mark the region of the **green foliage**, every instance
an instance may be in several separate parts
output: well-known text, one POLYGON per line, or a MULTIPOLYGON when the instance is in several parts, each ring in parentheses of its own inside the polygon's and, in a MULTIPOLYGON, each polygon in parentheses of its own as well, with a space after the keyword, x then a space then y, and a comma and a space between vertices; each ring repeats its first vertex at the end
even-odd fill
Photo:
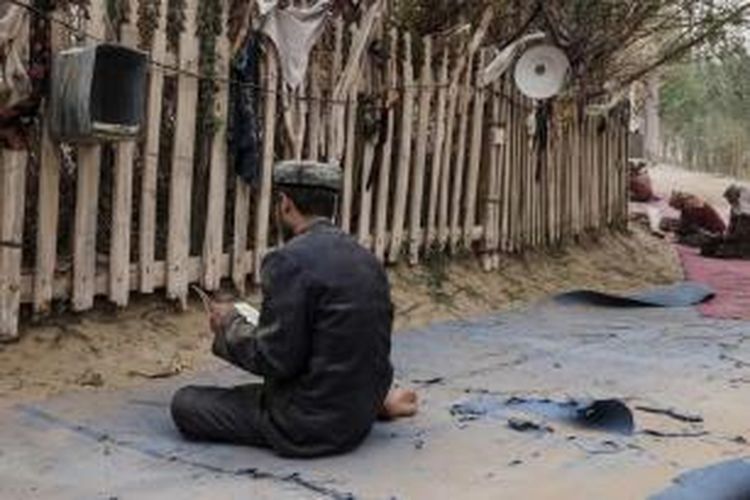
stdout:
POLYGON ((683 147, 684 159, 688 166, 728 173, 735 173, 740 169, 745 169, 747 165, 746 159, 750 142, 750 55, 741 40, 728 40, 712 48, 710 52, 699 58, 686 61, 668 68, 662 90, 662 115, 665 129, 670 138, 679 140, 683 147))

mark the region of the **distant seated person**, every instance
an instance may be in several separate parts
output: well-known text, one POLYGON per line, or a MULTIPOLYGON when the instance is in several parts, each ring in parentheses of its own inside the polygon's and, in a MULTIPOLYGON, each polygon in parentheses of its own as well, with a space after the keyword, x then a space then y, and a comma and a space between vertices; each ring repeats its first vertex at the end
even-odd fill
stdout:
POLYGON ((637 202, 649 202, 655 200, 656 196, 654 194, 651 180, 646 167, 645 163, 635 161, 630 163, 629 178, 629 182, 630 200, 637 202))
POLYGON ((731 206, 730 219, 730 224, 726 234, 713 240, 702 247, 702 255, 724 258, 750 259, 750 191, 749 187, 733 184, 725 191, 724 196, 731 206))
POLYGON ((685 245, 699 248, 723 235, 726 230, 726 224, 716 210, 709 204, 695 195, 681 192, 673 192, 670 198, 669 205, 676 210, 680 211, 680 217, 674 228, 678 242, 685 245))

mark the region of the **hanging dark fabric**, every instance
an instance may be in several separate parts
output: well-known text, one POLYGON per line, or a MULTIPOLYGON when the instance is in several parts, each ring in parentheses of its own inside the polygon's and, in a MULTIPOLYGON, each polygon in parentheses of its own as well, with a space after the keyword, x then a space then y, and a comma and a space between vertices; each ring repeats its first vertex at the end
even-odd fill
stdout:
MULTIPOLYGON (((0 147, 12 149, 24 149, 28 147, 30 130, 36 121, 38 117, 41 102, 48 93, 51 64, 50 35, 50 24, 46 15, 30 15, 28 30, 28 60, 23 61, 26 66, 26 75, 30 82, 30 91, 27 97, 7 108, 0 107, 0 147)), ((50 0, 35 0, 32 5, 38 12, 50 12, 54 3, 50 0)), ((7 47, 0 47, 0 59, 4 60, 7 47)))
POLYGON ((260 179, 262 138, 258 112, 260 88, 260 67, 261 53, 260 40, 257 33, 251 33, 244 46, 234 59, 231 66, 232 84, 230 90, 230 100, 231 106, 229 130, 229 149, 235 173, 246 182, 254 186, 258 185, 260 179))
POLYGON ((536 182, 540 182, 543 168, 546 163, 546 156, 549 140, 549 128, 552 115, 552 105, 551 101, 543 101, 536 111, 535 141, 537 160, 536 177, 536 182))

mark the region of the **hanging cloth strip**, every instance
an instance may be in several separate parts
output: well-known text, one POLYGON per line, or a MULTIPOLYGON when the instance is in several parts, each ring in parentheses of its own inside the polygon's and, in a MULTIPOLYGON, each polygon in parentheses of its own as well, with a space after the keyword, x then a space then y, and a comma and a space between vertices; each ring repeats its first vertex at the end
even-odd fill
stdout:
POLYGON ((256 187, 260 179, 261 159, 261 146, 262 142, 258 111, 259 105, 260 63, 261 55, 259 35, 253 31, 247 39, 244 47, 233 61, 231 69, 233 83, 230 93, 231 110, 230 121, 229 147, 236 174, 246 182, 256 187))
POLYGON ((278 0, 257 0, 260 12, 264 18, 261 31, 271 39, 276 47, 284 81, 293 90, 299 88, 304 82, 309 62, 309 57, 313 47, 323 33, 325 26, 325 22, 331 10, 332 0, 321 0, 311 7, 301 8, 290 6, 284 9, 278 7, 278 0))
POLYGON ((11 108, 29 97, 32 91, 31 81, 25 63, 29 56, 29 16, 27 10, 6 1, 0 1, 0 109, 11 108))
MULTIPOLYGON (((43 97, 47 93, 49 74, 51 65, 49 20, 43 15, 30 15, 29 10, 5 0, 0 0, 0 148, 23 149, 28 147, 28 136, 30 127, 38 115, 39 107, 43 97)), ((33 4, 35 8, 43 12, 50 12, 53 0, 35 0, 33 4)))

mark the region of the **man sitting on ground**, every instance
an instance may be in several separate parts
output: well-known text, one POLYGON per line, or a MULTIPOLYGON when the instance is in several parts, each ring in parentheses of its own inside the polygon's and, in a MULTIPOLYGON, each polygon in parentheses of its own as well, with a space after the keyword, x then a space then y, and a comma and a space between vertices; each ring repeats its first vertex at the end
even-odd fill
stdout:
POLYGON ((724 258, 750 259, 750 189, 744 186, 733 184, 725 191, 724 196, 731 206, 730 223, 726 235, 717 238, 702 247, 702 255, 724 258))
POLYGON ((726 225, 716 210, 709 204, 695 195, 679 192, 673 192, 669 203, 672 208, 680 211, 680 217, 675 231, 677 235, 679 243, 695 247, 700 247, 725 233, 726 225))
POLYGON ((390 357, 393 312, 387 276, 381 264, 364 248, 332 224, 341 178, 340 168, 316 163, 284 162, 274 169, 275 207, 287 244, 264 259, 261 271, 263 299, 258 325, 252 325, 229 303, 212 305, 211 327, 215 335, 213 353, 234 365, 264 378, 264 382, 231 388, 187 387, 176 392, 170 408, 177 428, 188 438, 273 448, 281 456, 310 457, 342 453, 354 449, 365 439, 377 417, 388 419, 412 415, 417 411, 416 393, 402 389, 392 389, 393 373, 390 357))

